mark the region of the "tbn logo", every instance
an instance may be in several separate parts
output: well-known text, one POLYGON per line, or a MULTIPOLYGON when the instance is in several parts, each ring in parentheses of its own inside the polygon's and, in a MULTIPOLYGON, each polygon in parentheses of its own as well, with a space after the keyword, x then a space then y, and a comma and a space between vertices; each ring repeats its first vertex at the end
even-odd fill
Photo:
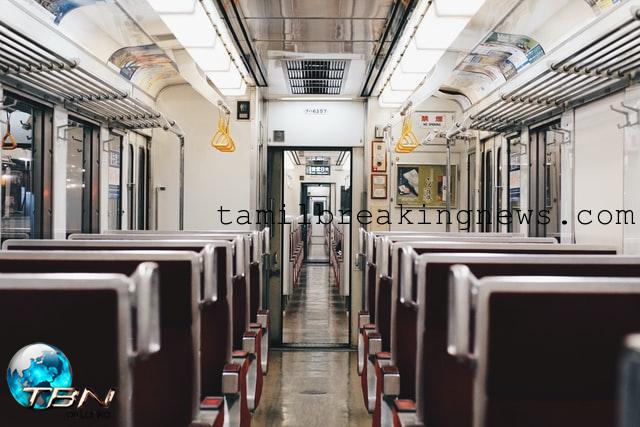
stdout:
MULTIPOLYGON (((39 398, 43 398, 47 403, 43 409, 47 409, 51 407, 58 408, 68 408, 73 406, 81 392, 73 388, 57 388, 35 387, 26 387, 22 389, 26 393, 31 393, 28 405, 29 408, 34 408, 39 398), (48 398, 42 396, 49 395, 48 398)), ((104 408, 109 408, 115 396, 115 390, 110 389, 102 401, 92 390, 85 388, 77 404, 77 408, 81 409, 89 397, 95 400, 98 404, 104 408)))
POLYGON ((7 371, 7 382, 12 395, 19 404, 25 407, 40 410, 52 408, 71 408, 77 401, 77 408, 81 409, 88 401, 95 401, 103 408, 109 408, 115 396, 115 390, 109 389, 103 398, 87 387, 80 391, 72 386, 72 370, 68 359, 62 351, 51 345, 40 343, 35 343, 27 346, 18 351, 12 358, 7 371))

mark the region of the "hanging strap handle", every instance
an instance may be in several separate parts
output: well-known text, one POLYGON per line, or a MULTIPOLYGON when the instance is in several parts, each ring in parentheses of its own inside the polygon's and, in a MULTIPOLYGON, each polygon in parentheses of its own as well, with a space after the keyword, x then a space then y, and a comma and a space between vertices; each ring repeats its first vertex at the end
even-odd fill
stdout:
POLYGON ((6 114, 7 116, 7 129, 5 134, 2 138, 1 145, 1 149, 6 150, 13 150, 17 148, 17 142, 11 131, 10 114, 7 110, 6 114))

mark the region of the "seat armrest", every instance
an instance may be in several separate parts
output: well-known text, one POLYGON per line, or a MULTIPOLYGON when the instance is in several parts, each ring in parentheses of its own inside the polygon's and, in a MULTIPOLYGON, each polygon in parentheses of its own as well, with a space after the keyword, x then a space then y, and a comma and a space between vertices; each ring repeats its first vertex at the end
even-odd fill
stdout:
POLYGON ((367 346, 368 350, 368 354, 369 358, 374 358, 377 354, 381 352, 382 348, 382 338, 380 333, 376 331, 372 331, 365 335, 365 339, 368 344, 367 346))
POLYGON ((359 330, 357 348, 357 364, 358 374, 361 375, 366 368, 367 354, 366 355, 367 350, 365 340, 365 335, 369 332, 375 330, 375 325, 369 323, 368 318, 368 312, 361 311, 359 314, 359 324, 358 326, 359 330))
POLYGON ((366 324, 370 324, 370 315, 368 311, 367 310, 363 310, 358 313, 358 329, 361 330, 366 324))
POLYGON ((423 427, 423 424, 418 421, 416 417, 416 406, 414 400, 404 399, 396 399, 393 403, 393 427, 423 427))
POLYGON ((197 420, 193 421, 189 427, 222 427, 224 424, 224 397, 218 397, 208 396, 203 399, 200 404, 197 420))
POLYGON ((378 427, 391 425, 392 415, 391 405, 399 393, 400 384, 399 379, 399 372, 397 368, 391 364, 391 354, 388 352, 378 352, 375 356, 371 356, 372 363, 375 371, 375 375, 372 380, 376 383, 370 388, 375 389, 373 418, 372 427, 378 427), (388 395, 390 391, 393 395, 388 395))
POLYGON ((373 325, 365 325, 361 334, 363 340, 364 364, 361 376, 361 385, 365 406, 369 412, 373 413, 375 408, 376 386, 375 355, 381 351, 382 345, 381 335, 373 327, 373 325))
POLYGON ((261 325, 262 329, 261 367, 264 375, 266 375, 268 371, 269 361, 269 342, 270 318, 270 314, 269 310, 259 310, 257 313, 257 323, 261 325))
POLYGON ((222 387, 228 411, 228 426, 249 427, 251 416, 248 406, 247 397, 247 377, 251 360, 248 353, 244 351, 234 351, 232 354, 231 363, 224 366, 222 387))
POLYGON ((396 366, 389 364, 390 365, 381 366, 381 378, 382 384, 381 389, 383 396, 388 397, 396 398, 400 393, 400 376, 398 368, 396 366))
MULTIPOLYGON (((247 331, 243 335, 243 351, 248 354, 249 364, 246 377, 246 397, 248 408, 252 411, 256 409, 259 403, 262 391, 263 383, 263 376, 261 359, 262 353, 262 330, 259 323, 254 330, 247 331)), ((250 327, 257 324, 251 324, 250 327)))

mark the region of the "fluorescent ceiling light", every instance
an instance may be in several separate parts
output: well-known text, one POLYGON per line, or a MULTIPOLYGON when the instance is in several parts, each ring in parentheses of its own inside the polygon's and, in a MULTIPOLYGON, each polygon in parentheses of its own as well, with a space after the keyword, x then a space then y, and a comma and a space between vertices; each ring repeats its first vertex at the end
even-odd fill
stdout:
POLYGON ((338 97, 307 97, 301 96, 299 97, 288 97, 278 98, 279 100, 284 101, 351 101, 355 98, 346 97, 344 98, 338 97))
POLYGON ((408 97, 412 92, 414 90, 400 91, 393 90, 388 85, 383 91, 380 97, 380 101, 387 104, 401 105, 408 97))
MULTIPOLYGON (((211 19, 218 19, 218 15, 211 18, 199 0, 148 0, 149 4, 156 10, 165 24, 184 48, 193 60, 222 94, 226 96, 240 96, 246 94, 246 82, 223 42, 218 35, 216 28, 211 19)), ((219 27, 224 35, 224 27, 219 27)))
POLYGON ((399 68, 406 73, 414 73, 418 72, 427 74, 437 63, 442 56, 445 50, 422 49, 418 49, 414 40, 412 40, 407 47, 401 59, 399 68))
POLYGON ((161 14, 162 19, 169 29, 171 30, 183 47, 187 48, 194 47, 215 47, 218 37, 208 16, 199 2, 196 2, 191 13, 175 13, 161 14))
POLYGON ((205 73, 213 82, 219 89, 237 89, 241 87, 244 81, 242 77, 235 67, 231 67, 228 71, 217 71, 209 72, 205 73))
POLYGON ((231 60, 225 47, 219 39, 215 46, 216 47, 198 48, 186 48, 187 51, 192 58, 204 72, 211 71, 223 71, 229 69, 231 60))
MULTIPOLYGON (((391 77, 387 80, 378 99, 381 106, 391 106, 402 105, 421 84, 442 57, 464 30, 486 0, 433 0, 426 10, 413 35, 405 45, 405 50, 401 57, 388 67, 392 70, 391 77)), ((408 36, 404 33, 402 40, 408 36)))
POLYGON ((397 91, 413 91, 416 86, 426 77, 426 73, 403 73, 401 69, 396 69, 391 78, 388 84, 392 90, 397 91))
POLYGON ((486 0, 435 0, 435 7, 439 16, 466 16, 470 17, 476 14, 485 1, 486 0))
POLYGON ((427 11, 415 35, 416 48, 421 49, 434 49, 445 50, 451 46, 451 45, 467 25, 469 21, 469 17, 461 17, 439 16, 436 12, 436 8, 432 6, 427 11))
POLYGON ((162 14, 167 13, 183 13, 188 14, 193 13, 194 8, 196 3, 198 3, 198 0, 148 0, 149 4, 152 6, 155 11, 162 14))
POLYGON ((243 96, 246 92, 246 83, 243 79, 241 85, 241 86, 237 88, 226 88, 220 89, 220 92, 225 96, 243 96))

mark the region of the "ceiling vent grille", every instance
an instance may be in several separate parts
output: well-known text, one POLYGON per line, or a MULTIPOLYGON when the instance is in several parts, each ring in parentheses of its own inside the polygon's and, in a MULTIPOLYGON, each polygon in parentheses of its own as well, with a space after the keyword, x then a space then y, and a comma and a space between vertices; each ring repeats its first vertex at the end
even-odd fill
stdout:
POLYGON ((288 60, 286 63, 286 69, 292 94, 309 95, 340 95, 347 65, 347 60, 288 60))

